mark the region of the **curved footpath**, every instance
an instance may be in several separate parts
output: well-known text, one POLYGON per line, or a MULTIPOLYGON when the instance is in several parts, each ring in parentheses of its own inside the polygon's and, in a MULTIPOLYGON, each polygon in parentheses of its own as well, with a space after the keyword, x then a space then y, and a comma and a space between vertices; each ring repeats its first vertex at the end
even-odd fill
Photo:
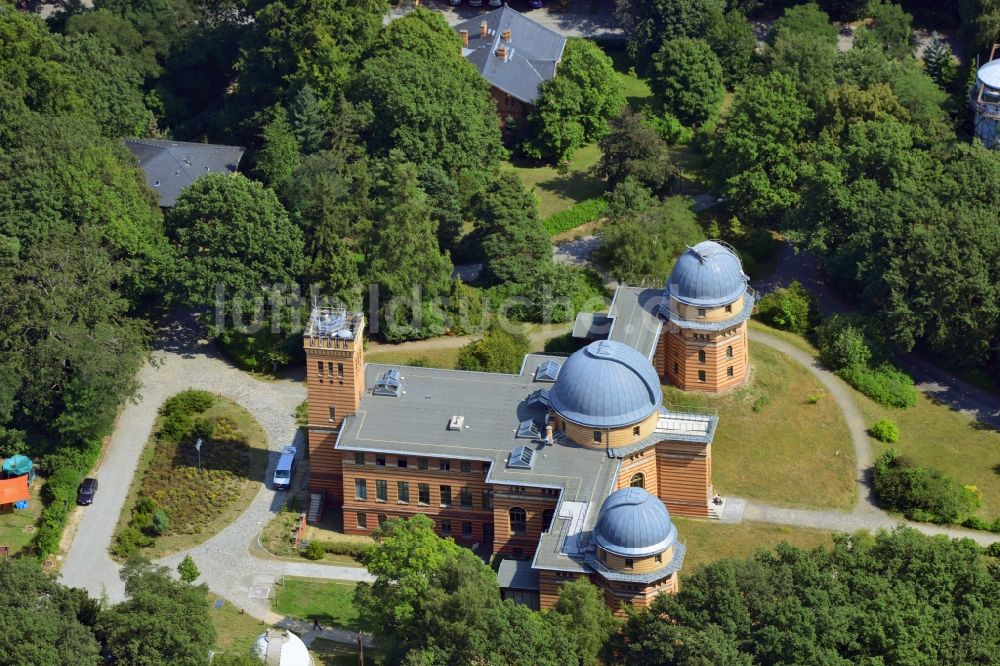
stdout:
MULTIPOLYGON (((303 383, 287 379, 263 381, 237 369, 214 353, 210 345, 191 332, 201 330, 192 317, 172 321, 161 331, 152 357, 139 372, 140 396, 125 406, 96 476, 101 484, 92 506, 78 509, 82 514, 74 539, 60 567, 63 584, 83 588, 96 598, 105 592, 112 603, 124 599, 124 586, 119 577, 120 566, 109 557, 108 548, 145 443, 150 436, 158 408, 167 397, 191 387, 222 394, 246 408, 264 428, 272 452, 301 436, 294 418, 295 409, 306 397, 303 383)), ((281 618, 271 613, 268 598, 257 596, 270 589, 277 577, 289 575, 357 581, 370 578, 365 569, 255 558, 247 549, 262 528, 284 504, 281 495, 263 485, 249 507, 238 519, 203 544, 157 562, 174 568, 186 553, 191 555, 202 574, 199 581, 207 584, 210 589, 253 616, 273 623, 281 618)), ((277 456, 272 454, 269 473, 277 456)))
POLYGON ((750 330, 751 340, 771 347, 800 363, 823 384, 837 403, 844 416, 851 438, 855 454, 858 495, 857 504, 852 512, 846 512, 796 509, 772 506, 738 498, 728 498, 723 520, 729 522, 752 521, 848 532, 864 529, 875 531, 879 529, 890 529, 902 523, 929 535, 943 534, 955 538, 970 538, 984 546, 1000 541, 1000 535, 980 531, 913 522, 890 516, 876 505, 872 495, 869 474, 874 461, 865 423, 852 394, 852 390, 843 380, 821 366, 817 359, 800 349, 766 332, 750 330))

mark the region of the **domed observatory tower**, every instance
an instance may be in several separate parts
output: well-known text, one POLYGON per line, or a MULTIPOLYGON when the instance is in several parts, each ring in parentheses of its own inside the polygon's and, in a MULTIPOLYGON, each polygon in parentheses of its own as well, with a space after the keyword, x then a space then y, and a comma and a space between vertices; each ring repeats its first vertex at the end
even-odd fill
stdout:
POLYGON ((981 140, 987 148, 997 148, 997 132, 1000 121, 1000 59, 995 59, 1000 45, 995 45, 991 54, 991 60, 978 69, 976 83, 971 93, 970 104, 975 114, 975 136, 981 140))
POLYGON ((685 391, 720 392, 739 386, 747 380, 749 366, 747 336, 747 324, 757 296, 748 285, 749 277, 743 272, 741 260, 733 248, 722 242, 707 240, 687 249, 677 261, 667 282, 660 307, 660 315, 666 320, 657 351, 657 360, 665 379, 685 391))
POLYGON ((685 548, 678 540, 677 531, 663 502, 642 488, 629 487, 613 492, 604 502, 592 535, 592 551, 587 554, 587 562, 595 572, 596 581, 604 590, 607 601, 612 608, 618 608, 623 601, 638 607, 645 607, 659 594, 676 592, 678 585, 678 573, 683 563, 685 548))
POLYGON ((644 356, 628 345, 608 340, 600 340, 592 343, 571 355, 561 367, 558 377, 549 394, 550 405, 556 416, 555 429, 561 431, 575 443, 590 448, 615 448, 628 446, 651 435, 656 428, 663 397, 659 379, 654 368, 644 356))

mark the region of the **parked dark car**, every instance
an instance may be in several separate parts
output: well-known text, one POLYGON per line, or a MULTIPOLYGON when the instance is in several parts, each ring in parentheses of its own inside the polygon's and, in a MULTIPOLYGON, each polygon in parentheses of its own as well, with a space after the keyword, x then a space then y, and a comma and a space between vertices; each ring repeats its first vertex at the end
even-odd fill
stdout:
POLYGON ((532 8, 538 9, 543 8, 543 1, 541 0, 528 0, 528 5, 532 8))
POLYGON ((94 478, 86 478, 81 484, 78 491, 77 502, 80 505, 88 505, 92 504, 94 496, 98 489, 98 480, 94 478))

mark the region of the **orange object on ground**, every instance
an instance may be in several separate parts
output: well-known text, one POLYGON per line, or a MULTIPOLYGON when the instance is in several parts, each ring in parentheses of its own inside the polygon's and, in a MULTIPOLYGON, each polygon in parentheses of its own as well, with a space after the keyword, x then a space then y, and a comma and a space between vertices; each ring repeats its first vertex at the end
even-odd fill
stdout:
POLYGON ((0 479, 0 505, 10 504, 19 501, 25 501, 30 500, 30 497, 26 475, 8 479, 0 479))

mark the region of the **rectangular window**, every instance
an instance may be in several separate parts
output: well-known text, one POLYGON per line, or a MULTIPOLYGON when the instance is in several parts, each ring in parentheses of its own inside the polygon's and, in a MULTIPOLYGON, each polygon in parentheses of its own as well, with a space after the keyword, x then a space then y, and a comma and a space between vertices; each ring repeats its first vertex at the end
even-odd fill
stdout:
POLYGON ((409 503, 409 482, 397 482, 397 498, 399 502, 404 503, 409 503))
POLYGON ((333 374, 333 362, 328 362, 327 366, 328 368, 328 372, 332 378, 333 374))
POLYGON ((627 570, 630 570, 634 568, 634 560, 630 558, 625 558, 624 568, 627 570))
POLYGON ((339 379, 343 379, 344 377, 344 368, 343 363, 338 363, 337 366, 337 374, 339 379))
POLYGON ((446 535, 450 535, 452 533, 452 529, 451 522, 447 520, 441 521, 441 532, 446 535))
POLYGON ((401 456, 397 458, 397 468, 407 468, 408 464, 408 460, 405 456, 401 456))
POLYGON ((460 502, 462 507, 467 508, 472 508, 473 504, 472 493, 471 489, 463 486, 460 490, 460 502))
POLYGON ((599 431, 595 430, 594 432, 593 430, 593 441, 596 443, 600 443, 602 440, 602 435, 601 431, 599 431))
POLYGON ((471 462, 467 461, 460 461, 460 468, 462 473, 471 473, 471 462))
POLYGON ((698 381, 701 382, 705 382, 706 380, 706 371, 702 370, 698 370, 698 381))
POLYGON ((639 436, 640 434, 640 426, 637 425, 633 427, 633 436, 639 436))
POLYGON ((705 317, 706 315, 706 309, 704 308, 698 308, 698 316, 701 317, 705 317))
POLYGON ((388 519, 386 514, 378 514, 378 523, 379 527, 383 526, 384 524, 387 520, 388 519))
POLYGON ((607 554, 605 550, 601 548, 598 549, 600 563, 601 562, 606 563, 607 561, 607 554))
POLYGON ((361 466, 365 465, 365 454, 362 452, 356 452, 355 455, 355 461, 354 459, 355 465, 361 466))
POLYGON ((466 538, 471 538, 473 533, 472 526, 472 522, 462 522, 462 536, 466 538))
POLYGON ((727 366, 727 376, 732 377, 734 376, 734 370, 733 366, 729 366, 728 368, 727 366))
POLYGON ((360 500, 367 500, 367 485, 365 479, 355 479, 355 499, 360 500))
POLYGON ((357 513, 357 524, 359 528, 367 529, 367 513, 357 513))
POLYGON ((417 462, 419 470, 428 470, 428 459, 425 457, 418 457, 417 462))
POLYGON ((482 501, 484 509, 493 509, 493 498, 492 491, 485 489, 482 492, 482 501))
POLYGON ((725 312, 727 313, 731 313, 732 311, 732 304, 729 304, 725 306, 725 312))
POLYGON ((386 458, 384 454, 376 454, 375 462, 376 466, 385 467, 386 463, 386 458))
POLYGON ((482 465, 482 472, 484 475, 489 473, 490 465, 490 463, 486 462, 485 461, 482 465))
POLYGON ((439 489, 440 491, 440 502, 441 506, 446 507, 452 506, 451 490, 451 486, 447 485, 441 485, 439 489))
POLYGON ((322 361, 317 361, 317 370, 320 377, 323 377, 324 373, 324 366, 322 361))
POLYGON ((329 417, 328 417, 330 422, 335 422, 336 420, 336 408, 333 406, 329 406, 329 417))
POLYGON ((420 483, 418 486, 418 500, 420 504, 425 505, 429 505, 430 501, 430 495, 429 484, 424 483, 420 483))
POLYGON ((662 554, 655 554, 654 559, 655 563, 659 564, 662 563, 662 554))
POLYGON ((449 471, 450 469, 450 461, 448 460, 440 460, 439 463, 439 470, 442 471, 449 471))
POLYGON ((387 501, 387 484, 386 480, 376 480, 376 500, 382 502, 387 501))
POLYGON ((674 362, 673 366, 673 370, 675 374, 679 372, 679 367, 678 363, 674 362))

